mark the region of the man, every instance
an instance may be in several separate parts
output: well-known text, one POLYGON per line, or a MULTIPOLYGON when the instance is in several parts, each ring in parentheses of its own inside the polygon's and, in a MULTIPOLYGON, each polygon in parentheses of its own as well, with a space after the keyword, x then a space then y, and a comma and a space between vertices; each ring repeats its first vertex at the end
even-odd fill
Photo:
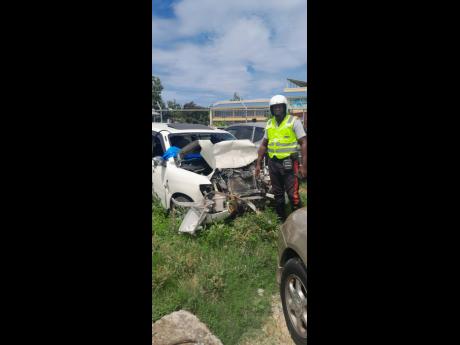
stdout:
POLYGON ((299 195, 299 184, 298 177, 299 171, 302 178, 306 178, 307 173, 306 164, 307 143, 305 131, 299 119, 287 113, 287 99, 281 95, 274 95, 270 101, 270 109, 272 116, 267 122, 264 137, 258 151, 258 158, 256 163, 255 174, 257 178, 260 174, 261 162, 267 151, 269 156, 268 163, 269 172, 275 200, 275 208, 279 218, 284 222, 286 218, 285 207, 285 190, 288 195, 292 209, 295 210, 301 207, 301 201, 299 195), (300 144, 300 160, 296 144, 300 144))

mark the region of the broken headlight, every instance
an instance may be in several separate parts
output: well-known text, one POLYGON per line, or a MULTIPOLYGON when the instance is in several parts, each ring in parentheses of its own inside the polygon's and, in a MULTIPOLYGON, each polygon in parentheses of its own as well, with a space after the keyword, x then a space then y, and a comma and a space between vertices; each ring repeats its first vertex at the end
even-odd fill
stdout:
POLYGON ((213 188, 211 184, 203 184, 199 185, 200 190, 203 195, 206 195, 213 191, 213 188))

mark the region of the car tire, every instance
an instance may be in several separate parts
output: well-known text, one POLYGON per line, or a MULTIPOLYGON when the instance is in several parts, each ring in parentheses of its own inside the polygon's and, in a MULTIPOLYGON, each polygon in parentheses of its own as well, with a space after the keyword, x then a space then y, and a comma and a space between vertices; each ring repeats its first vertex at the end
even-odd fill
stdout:
MULTIPOLYGON (((174 202, 173 203, 171 199, 170 206, 170 210, 169 208, 170 213, 177 214, 180 216, 186 215, 185 214, 188 209, 180 206, 175 205, 174 202)), ((185 195, 180 195, 176 197, 173 198, 177 201, 180 202, 192 202, 193 200, 189 197, 185 195)))
POLYGON ((182 195, 175 197, 175 200, 181 202, 192 202, 192 199, 187 196, 183 195, 182 195))
POLYGON ((283 272, 281 277, 280 292, 284 316, 287 326, 292 338, 296 345, 306 345, 307 343, 307 288, 307 276, 306 269, 301 260, 297 258, 289 259, 284 267, 283 272))

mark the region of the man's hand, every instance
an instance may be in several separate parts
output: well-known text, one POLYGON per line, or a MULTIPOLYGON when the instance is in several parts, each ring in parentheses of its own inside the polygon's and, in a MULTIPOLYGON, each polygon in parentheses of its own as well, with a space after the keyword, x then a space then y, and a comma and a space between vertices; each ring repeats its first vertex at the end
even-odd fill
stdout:
POLYGON ((267 149, 268 141, 266 138, 264 138, 258 150, 258 157, 257 159, 254 174, 255 172, 255 177, 258 178, 260 173, 261 166, 261 162, 262 162, 267 149))
POLYGON ((255 177, 258 178, 260 173, 260 169, 261 169, 259 164, 256 164, 255 171, 255 177))
POLYGON ((306 178, 307 176, 307 167, 306 169, 307 161, 307 142, 306 135, 299 140, 298 141, 301 147, 301 154, 302 158, 300 164, 300 172, 301 178, 306 178))
POLYGON ((301 165, 303 166, 300 166, 300 173, 302 178, 306 178, 307 176, 307 170, 305 165, 301 165))

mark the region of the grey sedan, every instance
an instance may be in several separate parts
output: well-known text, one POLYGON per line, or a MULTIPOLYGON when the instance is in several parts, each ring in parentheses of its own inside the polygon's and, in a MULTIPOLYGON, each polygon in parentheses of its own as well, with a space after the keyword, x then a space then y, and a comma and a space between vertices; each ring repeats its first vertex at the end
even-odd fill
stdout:
POLYGON ((279 263, 276 277, 279 285, 280 283, 280 292, 284 315, 287 326, 292 338, 297 345, 307 345, 307 271, 306 267, 307 263, 307 207, 303 207, 290 215, 281 227, 278 244, 279 263))

